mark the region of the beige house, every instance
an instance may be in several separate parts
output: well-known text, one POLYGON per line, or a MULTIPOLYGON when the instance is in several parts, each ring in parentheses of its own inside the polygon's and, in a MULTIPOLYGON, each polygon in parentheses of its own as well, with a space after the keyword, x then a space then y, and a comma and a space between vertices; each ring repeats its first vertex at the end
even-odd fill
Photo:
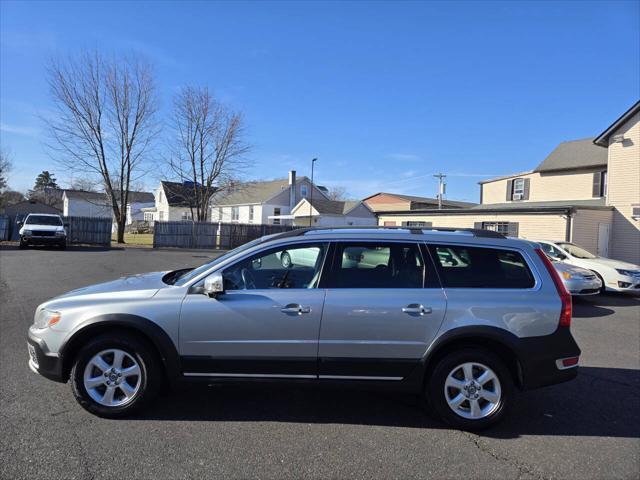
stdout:
POLYGON ((293 207, 295 207, 301 199, 310 197, 328 199, 324 188, 311 183, 310 179, 305 176, 298 177, 293 169, 287 178, 265 181, 254 181, 241 184, 232 189, 221 192, 213 197, 211 201, 211 221, 216 222, 250 223, 259 224, 291 224, 292 220, 289 216, 293 207))
POLYGON ((409 211, 387 211, 378 213, 379 225, 394 225, 473 228, 497 230, 508 235, 531 239, 544 239, 572 241, 597 254, 640 264, 640 101, 596 138, 564 142, 555 149, 533 170, 480 182, 480 204, 469 208, 451 210, 424 209, 409 211))

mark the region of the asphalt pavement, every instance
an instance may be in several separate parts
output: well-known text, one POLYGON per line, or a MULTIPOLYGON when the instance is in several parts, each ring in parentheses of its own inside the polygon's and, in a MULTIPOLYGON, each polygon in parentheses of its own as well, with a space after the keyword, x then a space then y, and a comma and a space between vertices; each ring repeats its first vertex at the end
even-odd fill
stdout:
POLYGON ((31 372, 27 365, 26 332, 38 304, 65 291, 128 274, 199 265, 215 255, 207 251, 116 249, 23 250, 0 246, 0 478, 112 478, 462 478, 637 478, 640 474, 640 299, 612 294, 575 301, 572 330, 583 352, 579 377, 572 382, 520 394, 515 407, 501 425, 478 435, 452 430, 425 414, 416 396, 390 393, 277 385, 197 386, 165 394, 145 412, 126 420, 104 420, 91 415, 77 405, 68 385, 51 382, 31 372))

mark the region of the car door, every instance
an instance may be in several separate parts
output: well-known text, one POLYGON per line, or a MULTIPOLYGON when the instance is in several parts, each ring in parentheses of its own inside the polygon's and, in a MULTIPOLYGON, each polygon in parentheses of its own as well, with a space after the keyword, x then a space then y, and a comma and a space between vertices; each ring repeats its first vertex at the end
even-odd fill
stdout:
POLYGON ((323 285, 327 288, 319 342, 319 377, 329 379, 402 380, 415 368, 439 329, 444 317, 446 306, 445 296, 437 281, 432 263, 418 243, 379 241, 346 241, 333 244, 330 274, 323 278, 323 285))
POLYGON ((317 288, 328 245, 324 243, 298 243, 267 249, 244 258, 225 268, 223 272, 225 291, 214 299, 199 293, 188 294, 184 299, 181 312, 180 348, 184 375, 189 376, 236 377, 279 377, 316 378, 318 338, 325 291, 317 288), (282 265, 281 255, 285 250, 293 253, 292 258, 302 249, 309 249, 316 256, 313 266, 291 264, 288 269, 282 265))

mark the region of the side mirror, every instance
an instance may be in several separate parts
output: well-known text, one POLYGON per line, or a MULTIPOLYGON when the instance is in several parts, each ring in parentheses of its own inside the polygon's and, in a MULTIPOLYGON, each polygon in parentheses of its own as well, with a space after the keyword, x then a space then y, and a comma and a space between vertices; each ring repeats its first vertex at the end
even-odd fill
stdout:
POLYGON ((224 282, 223 277, 221 272, 216 272, 205 278, 203 287, 204 293, 210 297, 216 298, 220 294, 224 293, 224 282))

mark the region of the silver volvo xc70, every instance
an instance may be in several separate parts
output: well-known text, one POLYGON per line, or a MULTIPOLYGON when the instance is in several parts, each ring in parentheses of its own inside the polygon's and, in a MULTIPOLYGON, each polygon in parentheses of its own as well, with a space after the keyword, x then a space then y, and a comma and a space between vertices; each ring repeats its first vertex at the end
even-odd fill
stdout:
POLYGON ((70 382, 76 399, 86 410, 104 417, 126 416, 152 399, 161 390, 188 381, 290 380, 323 383, 357 382, 368 385, 388 385, 424 394, 425 404, 453 427, 478 430, 499 421, 514 399, 513 388, 528 389, 565 381, 576 377, 580 351, 570 332, 571 298, 547 257, 535 244, 480 230, 370 229, 304 229, 257 239, 197 268, 132 276, 72 291, 39 305, 28 333, 29 363, 31 369, 52 380, 70 382))

